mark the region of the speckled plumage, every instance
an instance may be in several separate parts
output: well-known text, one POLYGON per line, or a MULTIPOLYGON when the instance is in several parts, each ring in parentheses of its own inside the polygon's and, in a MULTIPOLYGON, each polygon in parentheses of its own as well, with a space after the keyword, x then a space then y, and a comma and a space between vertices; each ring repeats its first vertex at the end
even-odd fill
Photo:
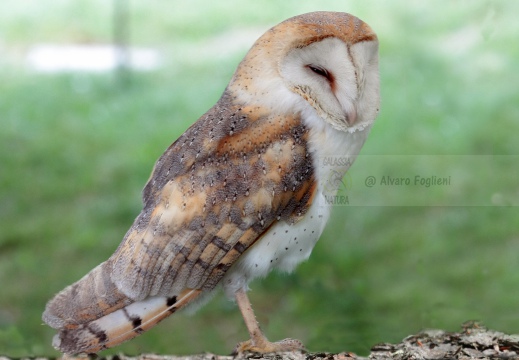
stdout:
POLYGON ((376 36, 366 24, 349 14, 321 12, 297 16, 271 29, 257 41, 241 63, 219 101, 166 150, 157 162, 143 193, 144 208, 113 255, 76 283, 66 288, 47 304, 43 317, 45 322, 60 331, 52 344, 64 353, 92 353, 119 344, 147 330, 164 318, 210 293, 221 283, 229 296, 245 289, 249 281, 276 268, 289 271, 309 256, 326 223, 330 210, 324 199, 324 179, 329 179, 331 170, 343 176, 349 165, 331 167, 323 165, 322 157, 343 156, 354 160, 364 142, 378 110, 378 80, 376 46, 376 36), (323 54, 328 54, 319 66, 333 68, 326 73, 315 74, 313 59, 323 54), (354 63, 368 58, 367 65, 354 63))

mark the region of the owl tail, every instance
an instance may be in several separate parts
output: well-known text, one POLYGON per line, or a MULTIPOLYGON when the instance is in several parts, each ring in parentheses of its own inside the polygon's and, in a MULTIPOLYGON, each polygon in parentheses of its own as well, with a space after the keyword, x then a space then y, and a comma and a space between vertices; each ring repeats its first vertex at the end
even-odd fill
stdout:
POLYGON ((106 262, 101 264, 76 283, 66 288, 47 304, 43 317, 43 321, 60 332, 54 336, 53 345, 57 350, 67 354, 94 353, 117 345, 133 338, 152 327, 165 318, 192 301, 200 294, 199 290, 186 289, 177 296, 168 297, 160 296, 149 297, 140 301, 133 301, 119 291, 109 278, 110 263, 106 262))

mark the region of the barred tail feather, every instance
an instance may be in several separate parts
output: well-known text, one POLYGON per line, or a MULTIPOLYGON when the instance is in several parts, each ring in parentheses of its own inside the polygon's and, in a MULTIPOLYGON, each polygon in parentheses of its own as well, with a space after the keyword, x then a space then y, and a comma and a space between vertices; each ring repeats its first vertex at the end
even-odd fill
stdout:
POLYGON ((112 265, 109 260, 100 264, 81 279, 75 283, 67 287, 46 304, 46 308, 43 314, 43 321, 53 328, 58 329, 62 329, 66 327, 75 327, 92 321, 132 303, 133 301, 120 291, 110 279, 110 275, 112 265))
POLYGON ((60 351, 67 354, 94 353, 115 346, 131 339, 153 327, 162 320, 190 303, 200 295, 200 290, 185 289, 179 296, 166 297, 160 296, 151 297, 130 304, 88 323, 63 328, 53 339, 53 346, 60 351))

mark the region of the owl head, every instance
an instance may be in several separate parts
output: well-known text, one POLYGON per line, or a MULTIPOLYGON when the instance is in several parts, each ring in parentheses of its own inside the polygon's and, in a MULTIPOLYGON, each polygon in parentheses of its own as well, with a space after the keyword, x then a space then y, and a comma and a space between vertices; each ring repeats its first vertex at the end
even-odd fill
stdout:
POLYGON ((378 39, 376 35, 368 25, 350 14, 337 12, 314 12, 293 17, 272 28, 257 40, 238 67, 228 88, 238 101, 248 104, 257 103, 277 113, 312 113, 337 130, 353 132, 371 125, 379 111, 378 39))

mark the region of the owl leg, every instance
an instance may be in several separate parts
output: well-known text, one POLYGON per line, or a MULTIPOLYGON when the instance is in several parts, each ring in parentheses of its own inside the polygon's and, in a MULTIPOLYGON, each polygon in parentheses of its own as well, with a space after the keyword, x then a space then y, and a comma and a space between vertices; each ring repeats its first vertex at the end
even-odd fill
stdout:
POLYGON ((250 335, 251 339, 247 341, 239 343, 235 348, 233 354, 240 354, 246 352, 269 353, 282 352, 286 352, 304 350, 304 345, 298 340, 290 339, 286 339, 273 343, 268 340, 262 332, 256 319, 250 302, 246 293, 242 288, 235 293, 236 301, 241 312, 250 335))

